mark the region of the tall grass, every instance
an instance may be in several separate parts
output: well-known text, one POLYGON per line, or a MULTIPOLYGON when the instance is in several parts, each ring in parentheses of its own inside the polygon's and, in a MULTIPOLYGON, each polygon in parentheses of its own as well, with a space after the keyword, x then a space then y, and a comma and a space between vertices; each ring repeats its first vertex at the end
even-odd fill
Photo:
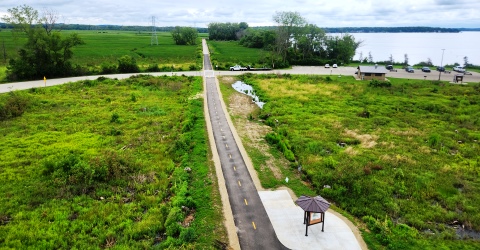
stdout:
MULTIPOLYGON (((203 100, 191 98, 202 91, 201 78, 189 77, 162 77, 138 76, 119 81, 102 78, 91 81, 82 81, 54 87, 28 90, 13 93, 29 100, 23 113, 0 121, 1 144, 0 167, 0 248, 31 249, 44 249, 73 248, 82 249, 114 247, 124 249, 155 248, 177 248, 200 249, 211 248, 220 242, 226 242, 216 182, 208 178, 213 168, 207 157, 208 153, 203 113, 203 100)), ((7 103, 13 94, 1 94, 0 103, 7 103)))
MULTIPOLYGON (((261 100, 266 101, 266 105, 254 120, 260 119, 272 127, 273 133, 267 135, 266 140, 287 159, 292 159, 289 150, 294 154, 295 161, 292 165, 291 181, 303 179, 308 181, 316 194, 322 195, 347 212, 363 220, 370 231, 365 231, 365 237, 371 248, 408 249, 454 248, 475 249, 479 247, 478 240, 469 240, 470 235, 478 235, 480 228, 480 199, 479 190, 480 148, 478 143, 480 139, 480 88, 478 84, 468 86, 452 85, 440 82, 391 79, 391 84, 378 84, 355 80, 349 77, 296 76, 288 75, 255 75, 247 74, 240 78, 254 87, 261 100), (301 164, 302 176, 295 177, 295 173, 301 164)), ((271 188, 286 183, 279 181, 273 187, 271 178, 265 177, 271 188)))

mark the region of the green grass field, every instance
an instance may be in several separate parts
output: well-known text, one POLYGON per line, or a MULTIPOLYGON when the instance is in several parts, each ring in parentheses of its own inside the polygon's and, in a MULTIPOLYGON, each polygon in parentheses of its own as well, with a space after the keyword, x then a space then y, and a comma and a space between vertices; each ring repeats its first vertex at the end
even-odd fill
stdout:
POLYGON ((250 65, 253 67, 273 67, 267 62, 263 63, 263 61, 266 61, 267 52, 261 49, 247 48, 241 45, 239 45, 238 41, 208 41, 208 44, 211 56, 212 61, 212 65, 215 67, 217 64, 219 70, 228 70, 232 66, 238 64, 243 66, 250 65))
MULTIPOLYGON (((183 46, 175 45, 170 33, 168 32, 158 32, 158 45, 151 45, 151 34, 144 32, 142 33, 126 31, 102 31, 98 30, 80 31, 66 30, 61 33, 65 35, 72 33, 78 33, 86 44, 77 47, 73 49, 74 56, 71 63, 86 67, 93 72, 98 71, 100 67, 103 63, 112 64, 117 64, 119 58, 125 55, 129 55, 136 59, 137 63, 142 70, 153 64, 157 64, 162 69, 168 68, 169 72, 173 66, 178 71, 190 70, 192 65, 198 68, 202 66, 201 49, 201 38, 206 37, 206 34, 199 34, 197 46, 183 46)), ((0 56, 0 79, 4 79, 2 76, 2 66, 5 66, 9 59, 17 57, 17 52, 23 45, 27 41, 22 37, 14 39, 10 30, 3 30, 0 33, 0 49, 5 42, 6 60, 3 60, 3 50, 0 56)))
MULTIPOLYGON (((73 52, 75 56, 73 63, 84 65, 98 65, 104 62, 116 63, 119 57, 125 55, 129 55, 137 59, 138 65, 147 65, 156 63, 162 65, 166 65, 170 66, 175 65, 180 66, 186 64, 194 64, 196 60, 196 46, 181 46, 175 45, 171 37, 170 33, 158 32, 158 45, 151 45, 151 35, 147 33, 124 32, 102 31, 106 33, 99 33, 99 31, 75 31, 84 39, 87 44, 75 48, 73 52)), ((64 31, 66 33, 74 31, 64 31)))
MULTIPOLYGON (((270 75, 249 75, 239 78, 255 87, 256 94, 267 103, 261 112, 251 114, 254 120, 262 120, 275 131, 264 138, 271 144, 273 149, 291 160, 289 173, 283 174, 290 177, 289 183, 273 178, 271 174, 258 173, 263 182, 274 188, 285 184, 301 195, 306 191, 298 185, 303 180, 308 181, 315 193, 324 196, 338 207, 361 220, 368 230, 364 230, 364 238, 371 249, 478 249, 480 245, 478 240, 480 228, 480 105, 480 85, 452 85, 442 82, 433 82, 398 79, 391 79, 391 86, 379 84, 369 85, 368 81, 357 81, 351 77, 270 75), (301 164, 303 175, 298 177, 297 166, 301 164), (469 234, 478 239, 469 240, 469 234)), ((255 164, 262 164, 262 160, 255 150, 247 149, 255 164)), ((225 101, 229 99, 226 91, 225 101)))
POLYGON ((227 241, 223 224, 221 206, 214 170, 207 141, 203 111, 203 99, 196 94, 202 93, 202 79, 193 77, 161 77, 140 76, 123 80, 100 79, 93 81, 82 81, 59 86, 0 94, 0 184, 0 249, 94 249, 114 247, 118 249, 172 248, 197 249, 208 249, 227 241))

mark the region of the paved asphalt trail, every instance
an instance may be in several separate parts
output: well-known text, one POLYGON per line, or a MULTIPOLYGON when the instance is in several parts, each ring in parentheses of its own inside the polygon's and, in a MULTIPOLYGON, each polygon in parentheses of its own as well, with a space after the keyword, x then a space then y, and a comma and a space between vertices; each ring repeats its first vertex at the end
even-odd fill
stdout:
MULTIPOLYGON (((241 248, 246 250, 253 249, 287 249, 278 239, 253 182, 226 119, 225 114, 220 102, 216 83, 216 79, 213 75, 209 76, 205 73, 208 108, 212 126, 214 138, 220 159, 224 177, 238 235, 241 248)), ((204 70, 207 72, 212 69, 209 54, 204 54, 204 70)))

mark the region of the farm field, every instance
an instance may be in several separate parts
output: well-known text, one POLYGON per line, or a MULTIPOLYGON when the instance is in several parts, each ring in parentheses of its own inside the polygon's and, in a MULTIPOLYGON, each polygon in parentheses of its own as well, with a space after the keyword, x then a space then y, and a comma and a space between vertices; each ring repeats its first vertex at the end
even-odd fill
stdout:
POLYGON ((284 185, 294 190, 296 194, 319 194, 331 201, 344 215, 353 216, 362 232, 365 240, 371 249, 478 249, 480 245, 480 191, 480 88, 479 84, 467 85, 451 85, 445 82, 399 79, 391 79, 391 84, 382 82, 357 81, 350 77, 322 76, 262 75, 247 74, 232 80, 230 76, 221 78, 222 90, 227 105, 240 106, 235 100, 237 95, 229 85, 236 80, 241 80, 253 86, 257 95, 266 103, 262 110, 255 108, 246 113, 230 112, 239 131, 246 123, 248 127, 242 138, 265 188, 276 188, 284 185), (270 144, 268 148, 259 144, 270 144), (285 177, 289 177, 289 182, 285 183, 285 177))
POLYGON ((250 65, 253 67, 271 67, 267 59, 267 52, 261 49, 249 48, 243 46, 238 43, 238 41, 208 41, 208 44, 212 62, 214 69, 217 65, 219 70, 228 70, 228 68, 237 64, 244 66, 250 65))
MULTIPOLYGON (((146 32, 99 30, 65 30, 61 32, 64 36, 73 33, 78 33, 80 37, 84 40, 86 44, 74 48, 73 53, 72 64, 82 66, 87 68, 91 71, 99 71, 102 64, 117 64, 119 58, 125 55, 129 55, 136 59, 137 63, 143 71, 153 64, 157 64, 162 71, 171 71, 173 67, 175 71, 190 70, 193 66, 197 69, 201 68, 202 59, 201 56, 201 38, 208 34, 199 34, 197 46, 185 46, 175 45, 170 33, 168 32, 157 32, 158 45, 151 45, 151 34, 146 32)), ((1 67, 7 65, 9 58, 13 58, 17 56, 17 52, 27 40, 23 37, 19 37, 14 39, 10 30, 3 30, 0 33, 0 43, 5 44, 6 54, 6 61, 3 57, 3 51, 0 60, 0 72, 2 71, 1 67)))
POLYGON ((213 166, 207 140, 203 112, 202 79, 198 77, 155 77, 142 75, 123 80, 102 79, 81 81, 53 87, 0 94, 0 184, 0 249, 96 249, 113 247, 117 249, 165 248, 206 249, 224 245, 228 241, 222 219, 221 203, 213 166))

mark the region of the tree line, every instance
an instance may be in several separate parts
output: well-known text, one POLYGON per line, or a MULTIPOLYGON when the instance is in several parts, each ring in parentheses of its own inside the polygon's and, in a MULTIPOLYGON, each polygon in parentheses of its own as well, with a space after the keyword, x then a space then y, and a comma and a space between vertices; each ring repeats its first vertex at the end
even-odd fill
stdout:
POLYGON ((209 39, 214 40, 238 40, 240 44, 246 47, 263 49, 269 52, 267 57, 273 67, 285 67, 292 64, 303 65, 320 65, 326 63, 346 64, 352 61, 354 55, 357 48, 361 45, 362 41, 356 41, 352 35, 346 34, 342 34, 338 36, 328 36, 324 29, 320 28, 314 24, 310 24, 297 12, 276 12, 272 19, 278 24, 275 28, 266 27, 264 28, 249 28, 247 23, 213 23, 209 24, 209 39))
POLYGON ((429 27, 339 27, 337 28, 324 28, 326 32, 331 33, 402 33, 406 32, 411 33, 457 33, 461 31, 456 28, 451 28, 429 27))
MULTIPOLYGON (((100 25, 78 24, 72 24, 58 23, 54 29, 61 30, 102 30, 125 31, 148 32, 152 32, 152 26, 134 26, 112 25, 100 25)), ((176 26, 163 26, 161 27, 156 27, 156 31, 163 32, 170 32, 176 28, 176 26)), ((13 29, 14 25, 8 23, 0 22, 0 29, 13 29)), ((208 33, 208 28, 194 27, 199 33, 208 33)))

